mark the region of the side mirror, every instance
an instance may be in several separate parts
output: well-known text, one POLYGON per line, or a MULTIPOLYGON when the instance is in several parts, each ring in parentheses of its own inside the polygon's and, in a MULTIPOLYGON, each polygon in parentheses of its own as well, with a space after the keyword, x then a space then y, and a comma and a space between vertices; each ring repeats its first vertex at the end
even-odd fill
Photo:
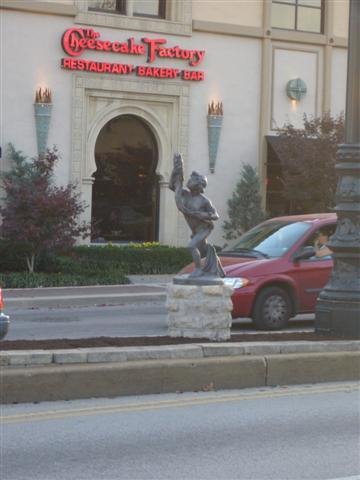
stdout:
POLYGON ((293 262, 299 262, 297 261, 308 259, 314 256, 315 256, 316 252, 315 253, 315 248, 311 246, 308 246, 304 247, 295 253, 292 258, 293 262))

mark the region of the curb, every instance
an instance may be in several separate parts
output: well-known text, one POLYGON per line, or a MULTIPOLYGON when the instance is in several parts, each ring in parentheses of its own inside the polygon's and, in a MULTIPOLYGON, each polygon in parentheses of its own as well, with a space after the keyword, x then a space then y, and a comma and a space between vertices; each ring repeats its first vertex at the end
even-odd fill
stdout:
POLYGON ((308 341, 264 342, 206 343, 199 343, 171 345, 133 347, 103 347, 43 350, 14 350, 0 351, 0 366, 6 367, 35 366, 57 364, 85 364, 138 361, 142 360, 191 359, 248 355, 274 355, 299 353, 304 354, 308 353, 353 352, 360 352, 360 341, 320 341, 314 342, 308 341))
POLYGON ((2 375, 1 404, 78 399, 85 398, 170 393, 188 391, 204 391, 230 389, 327 382, 352 381, 360 379, 360 352, 337 352, 333 353, 289 354, 261 356, 236 356, 212 358, 160 360, 141 361, 100 364, 55 365, 4 369, 2 375))
POLYGON ((336 341, 332 342, 296 342, 224 344, 198 344, 151 347, 136 347, 40 351, 9 351, 1 353, 1 382, 0 403, 26 402, 135 395, 189 391, 200 391, 309 383, 360 380, 360 341, 336 341))

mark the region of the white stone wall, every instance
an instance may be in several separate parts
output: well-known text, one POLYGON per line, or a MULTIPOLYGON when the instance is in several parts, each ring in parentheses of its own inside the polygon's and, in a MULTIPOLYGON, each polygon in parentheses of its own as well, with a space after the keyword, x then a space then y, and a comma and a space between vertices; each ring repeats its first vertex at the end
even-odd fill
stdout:
POLYGON ((231 297, 233 289, 224 285, 189 285, 169 284, 167 290, 167 302, 166 300, 167 313, 168 335, 174 337, 203 338, 219 341, 227 340, 231 337, 230 330, 232 322, 231 311, 233 307, 231 297))
POLYGON ((262 26, 264 0, 222 0, 219 2, 214 2, 214 0, 193 0, 192 16, 194 20, 221 22, 240 25, 260 27, 262 26))
POLYGON ((297 46, 282 45, 280 42, 273 45, 272 68, 272 88, 271 129, 281 128, 285 123, 289 122, 298 128, 303 125, 303 117, 304 113, 316 116, 321 115, 322 94, 323 82, 323 52, 321 48, 303 45, 297 46), (286 89, 287 81, 297 78, 301 78, 305 83, 307 87, 307 94, 299 101, 292 100, 287 96, 286 89))
POLYGON ((221 245, 225 243, 221 226, 227 213, 227 201, 231 196, 239 177, 242 163, 251 163, 254 167, 258 166, 259 157, 258 146, 260 111, 261 51, 261 40, 254 39, 206 34, 195 33, 193 39, 196 45, 204 45, 207 51, 203 66, 206 72, 205 81, 192 86, 190 93, 189 154, 189 167, 208 176, 208 186, 205 193, 212 201, 221 216, 209 240, 217 245, 221 245), (209 172, 209 163, 206 119, 207 105, 211 100, 222 101, 224 110, 223 122, 214 174, 209 172))
POLYGON ((65 75, 61 72, 59 64, 62 52, 59 40, 64 30, 72 25, 71 18, 63 18, 59 16, 50 16, 6 10, 1 12, 3 17, 1 27, 1 76, 2 80, 1 93, 1 144, 4 152, 6 144, 10 142, 17 148, 30 157, 37 154, 34 112, 34 106, 35 90, 40 87, 47 86, 53 91, 53 108, 48 141, 49 146, 56 144, 61 152, 62 157, 57 169, 57 176, 59 183, 65 183, 69 181, 71 147, 70 143, 71 123, 71 98, 72 84, 71 75, 65 75))
MULTIPOLYGON (((205 59, 197 68, 205 71, 205 82, 183 82, 179 80, 173 82, 190 90, 189 107, 183 111, 173 124, 177 132, 179 126, 187 125, 188 136, 185 140, 188 152, 184 151, 187 173, 195 168, 209 177, 209 185, 206 193, 213 201, 223 220, 226 213, 226 202, 233 191, 242 161, 258 165, 258 149, 257 144, 259 119, 260 57, 260 40, 195 33, 192 37, 179 37, 166 35, 169 45, 179 45, 184 48, 206 49, 205 59), (206 114, 208 104, 212 99, 223 101, 225 113, 219 148, 215 174, 209 174, 206 114)), ((73 164, 78 161, 77 154, 74 150, 74 130, 81 108, 73 87, 73 77, 80 74, 61 70, 60 59, 65 56, 59 41, 64 31, 73 25, 72 18, 8 10, 2 12, 6 19, 3 23, 2 63, 7 66, 3 70, 2 106, 2 136, 1 143, 3 147, 9 142, 29 156, 36 155, 36 139, 33 107, 35 90, 41 86, 51 88, 53 96, 53 107, 48 142, 49 146, 57 144, 62 157, 56 171, 58 182, 64 184, 73 178, 73 164)), ((144 57, 123 56, 118 60, 115 54, 99 52, 85 52, 81 58, 103 61, 120 61, 144 65, 144 57)), ((124 40, 132 36, 140 41, 141 32, 124 31, 95 27, 103 39, 124 40)), ((180 244, 188 240, 188 232, 180 216, 180 223, 177 232, 173 228, 162 237, 163 242, 177 244, 176 236, 181 235, 180 244)), ((97 79, 97 92, 101 91, 101 78, 106 84, 111 80, 119 84, 119 91, 125 79, 110 75, 82 73, 82 77, 97 79)), ((161 94, 161 85, 170 86, 171 80, 141 79, 131 75, 131 82, 137 82, 141 85, 150 83, 159 87, 161 94)), ((152 65, 187 68, 186 62, 180 60, 160 59, 152 65)), ((222 242, 221 219, 211 237, 211 241, 218 244, 222 242)), ((181 148, 182 142, 167 137, 171 152, 181 148)), ((87 184, 85 201, 91 201, 91 189, 87 184)), ((85 144, 89 139, 90 131, 83 130, 85 144)), ((162 172, 166 182, 169 167, 162 172)), ((80 155, 86 155, 86 145, 81 150, 80 155)), ((168 214, 173 218, 174 211, 171 207, 168 214)), ((83 177, 87 178, 88 172, 83 168, 83 177)), ((138 99, 143 104, 145 96, 138 99)), ((92 125, 97 119, 91 118, 92 125)), ((84 166, 88 160, 84 158, 84 166)), ((155 38, 160 35, 152 34, 155 38)))
MULTIPOLYGON (((138 101, 141 109, 148 100, 148 108, 159 121, 158 133, 159 150, 164 152, 159 172, 162 176, 161 221, 161 242, 173 244, 186 244, 189 233, 181 216, 177 214, 171 191, 165 194, 173 151, 182 149, 185 157, 186 176, 192 169, 208 175, 207 195, 212 201, 221 216, 209 240, 219 246, 225 243, 221 226, 227 215, 227 201, 231 196, 238 180, 242 162, 258 166, 261 160, 259 155, 261 116, 266 115, 269 131, 289 119, 299 126, 304 111, 310 114, 321 114, 324 83, 324 46, 276 41, 271 43, 269 77, 265 78, 262 69, 262 39, 233 35, 224 35, 193 31, 192 35, 144 32, 93 26, 103 39, 124 41, 132 36, 139 42, 143 35, 154 38, 165 37, 169 46, 179 45, 183 48, 206 49, 204 60, 196 69, 205 71, 205 80, 201 82, 184 82, 180 80, 141 79, 133 75, 129 77, 132 85, 126 94, 128 109, 138 101), (224 117, 214 175, 209 172, 209 165, 206 118, 208 102, 223 101, 224 117), (295 108, 286 95, 285 88, 287 81, 298 76, 306 81, 309 90, 306 96, 295 108), (260 104, 262 82, 269 84, 270 112, 260 104), (163 106, 153 107, 163 93, 163 106), (182 85, 186 87, 186 92, 181 91, 182 85)), ((61 70, 60 59, 65 56, 60 43, 63 32, 75 24, 72 16, 46 15, 14 10, 0 10, 2 16, 1 59, 1 143, 3 150, 9 141, 29 156, 36 155, 36 139, 33 107, 35 90, 41 86, 48 86, 53 92, 53 108, 49 134, 48 145, 57 145, 62 157, 56 170, 57 180, 61 185, 72 179, 79 164, 79 182, 83 181, 85 198, 89 203, 91 192, 87 166, 91 164, 92 135, 95 127, 100 125, 103 113, 101 102, 111 109, 112 96, 108 92, 116 92, 118 105, 121 113, 121 93, 125 79, 113 75, 81 73, 82 78, 97 79, 90 95, 84 81, 82 94, 74 86, 79 73, 61 70), (107 85, 107 96, 101 101, 102 83, 107 85), (81 135, 81 141, 74 141, 76 135, 81 135)), ((336 114, 345 108, 346 48, 333 48, 331 67, 331 108, 336 114)), ((120 63, 145 64, 146 58, 87 51, 80 58, 120 63)), ((187 68, 187 62, 179 60, 159 59, 151 65, 187 68)), ((248 19, 248 25, 261 24, 248 19)), ((196 4, 194 12, 199 12, 200 7, 196 4)), ((241 22, 241 18, 235 17, 234 22, 241 22)), ((6 164, 2 158, 1 169, 6 164)))

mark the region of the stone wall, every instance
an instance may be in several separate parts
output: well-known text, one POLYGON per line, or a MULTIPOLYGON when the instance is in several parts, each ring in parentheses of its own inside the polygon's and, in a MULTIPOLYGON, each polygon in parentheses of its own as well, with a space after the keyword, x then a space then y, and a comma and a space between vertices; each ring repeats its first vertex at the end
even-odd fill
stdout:
POLYGON ((224 285, 206 286, 186 285, 180 285, 170 284, 167 291, 168 331, 169 336, 176 337, 201 338, 207 338, 213 340, 222 341, 230 338, 230 330, 232 321, 231 312, 233 307, 231 299, 232 289, 224 285))

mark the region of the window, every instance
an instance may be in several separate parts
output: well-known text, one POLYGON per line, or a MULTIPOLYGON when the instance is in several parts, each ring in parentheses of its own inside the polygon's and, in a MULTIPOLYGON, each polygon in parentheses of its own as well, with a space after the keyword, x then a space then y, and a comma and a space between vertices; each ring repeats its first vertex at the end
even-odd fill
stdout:
POLYGON ((305 249, 309 247, 313 247, 317 253, 310 257, 305 260, 327 260, 331 258, 333 253, 326 245, 332 235, 334 235, 336 228, 337 224, 333 224, 327 225, 321 227, 312 234, 304 243, 299 249, 305 249))
POLYGON ((152 17, 165 18, 165 0, 133 0, 133 16, 143 16, 152 17))
POLYGON ((323 31, 323 22, 324 0, 273 0, 272 5, 272 17, 271 21, 272 27, 276 28, 301 31, 307 32, 322 33, 323 31))
POLYGON ((295 222, 276 220, 273 220, 259 224, 244 234, 235 246, 223 250, 222 254, 228 252, 232 254, 237 252, 243 254, 256 257, 258 253, 261 257, 270 258, 276 258, 281 256, 291 248, 311 226, 311 223, 301 222, 295 222))
POLYGON ((88 8, 92 11, 101 11, 111 13, 116 13, 124 15, 139 17, 165 18, 165 0, 88 0, 88 8))
POLYGON ((125 9, 125 1, 123 0, 88 0, 88 6, 89 10, 102 11, 106 12, 113 13, 125 14, 126 10, 125 9))
POLYGON ((162 34, 173 34, 185 36, 192 36, 192 4, 190 0, 72 0, 78 8, 78 12, 75 18, 75 23, 89 26, 115 28, 121 30, 148 32, 162 34))

